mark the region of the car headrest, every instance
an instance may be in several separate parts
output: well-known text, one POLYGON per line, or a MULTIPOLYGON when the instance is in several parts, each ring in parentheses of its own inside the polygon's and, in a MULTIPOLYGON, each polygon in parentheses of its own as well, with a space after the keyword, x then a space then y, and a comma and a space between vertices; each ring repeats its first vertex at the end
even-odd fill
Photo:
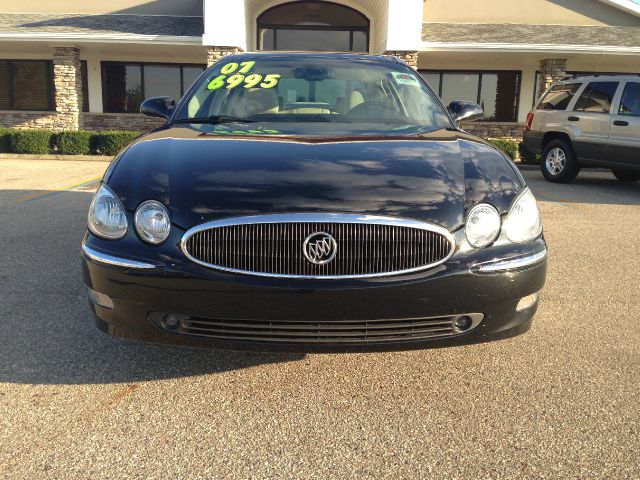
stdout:
POLYGON ((352 109, 358 105, 364 103, 364 98, 361 92, 357 90, 355 90, 351 92, 349 102, 349 109, 352 109))
POLYGON ((279 110, 279 103, 276 89, 267 89, 257 88, 246 91, 243 101, 245 111, 249 116, 262 113, 277 113, 279 110))

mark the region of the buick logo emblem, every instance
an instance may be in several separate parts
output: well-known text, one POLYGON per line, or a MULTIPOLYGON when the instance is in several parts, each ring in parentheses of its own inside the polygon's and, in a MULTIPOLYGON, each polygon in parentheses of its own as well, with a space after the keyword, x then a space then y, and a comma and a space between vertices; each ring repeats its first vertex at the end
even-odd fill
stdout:
POLYGON ((306 258, 312 263, 317 265, 321 265, 329 263, 335 258, 337 251, 337 244, 334 238, 330 234, 323 232, 316 232, 308 236, 305 240, 303 246, 303 252, 306 258))

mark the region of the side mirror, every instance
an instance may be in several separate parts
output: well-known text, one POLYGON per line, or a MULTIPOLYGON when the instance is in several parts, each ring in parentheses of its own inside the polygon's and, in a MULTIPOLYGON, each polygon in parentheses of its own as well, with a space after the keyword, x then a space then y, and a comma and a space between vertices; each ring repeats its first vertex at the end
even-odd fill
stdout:
POLYGON ((168 119, 171 115, 176 104, 174 100, 170 97, 153 97, 143 101, 140 106, 140 112, 146 116, 163 118, 168 119))
POLYGON ((449 104, 448 110, 454 121, 458 122, 464 120, 470 121, 482 118, 484 113, 482 107, 476 103, 464 101, 454 101, 449 104))

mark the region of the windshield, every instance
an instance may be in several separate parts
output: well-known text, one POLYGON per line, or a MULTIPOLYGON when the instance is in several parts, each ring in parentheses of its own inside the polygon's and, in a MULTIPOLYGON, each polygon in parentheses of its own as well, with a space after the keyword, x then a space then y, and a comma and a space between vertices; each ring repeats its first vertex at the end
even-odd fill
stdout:
POLYGON ((281 123, 324 122, 367 123, 418 126, 433 130, 451 127, 448 118, 433 94, 413 70, 404 65, 376 60, 316 57, 291 55, 274 57, 231 57, 218 63, 204 75, 185 100, 173 121, 184 123, 193 120, 215 123, 243 121, 281 123))

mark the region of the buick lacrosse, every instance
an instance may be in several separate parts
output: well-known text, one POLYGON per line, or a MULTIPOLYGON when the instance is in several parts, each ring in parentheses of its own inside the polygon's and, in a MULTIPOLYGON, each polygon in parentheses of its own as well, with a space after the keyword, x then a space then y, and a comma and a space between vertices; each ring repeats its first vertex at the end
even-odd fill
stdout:
POLYGON ((117 155, 105 174, 89 208, 87 232, 82 243, 84 281, 98 327, 110 334, 155 342, 235 350, 307 352, 406 349, 474 343, 514 336, 528 330, 538 304, 538 293, 545 283, 547 254, 537 202, 516 167, 500 150, 458 128, 455 122, 483 115, 479 105, 456 101, 445 107, 417 72, 395 58, 371 55, 315 53, 253 53, 229 56, 208 68, 178 102, 166 97, 147 99, 141 106, 142 113, 166 119, 165 125, 137 139, 117 155))

